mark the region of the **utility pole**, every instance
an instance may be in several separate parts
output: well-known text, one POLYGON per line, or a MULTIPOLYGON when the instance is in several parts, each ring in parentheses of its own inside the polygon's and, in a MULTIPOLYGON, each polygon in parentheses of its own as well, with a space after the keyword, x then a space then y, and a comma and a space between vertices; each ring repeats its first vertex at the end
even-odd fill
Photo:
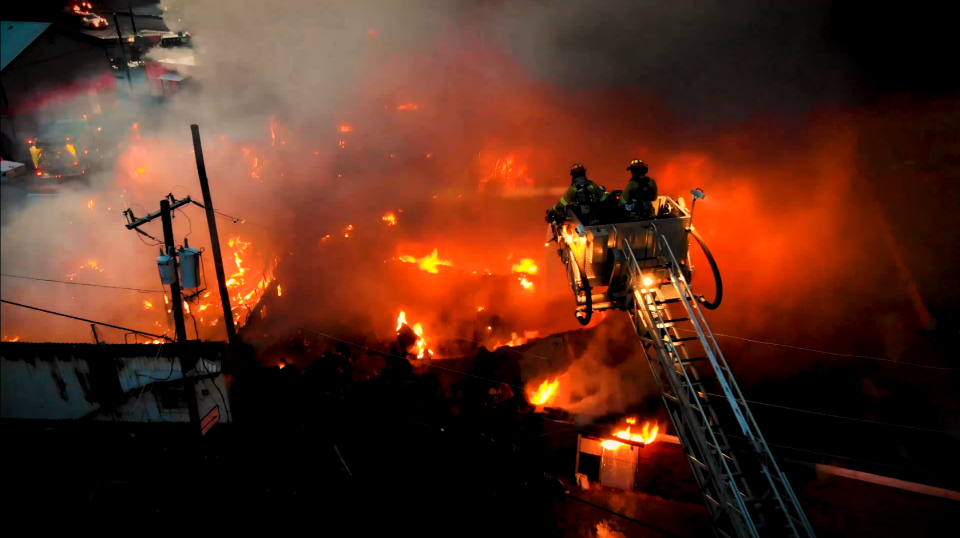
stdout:
POLYGON ((174 242, 170 203, 168 199, 163 199, 160 203, 160 210, 163 229, 165 248, 168 255, 173 256, 174 269, 172 273, 174 282, 170 284, 171 292, 171 297, 177 340, 179 342, 185 342, 187 337, 182 308, 182 301, 179 284, 178 267, 174 242))
POLYGON ((205 209, 211 242, 219 293, 221 300, 228 342, 231 346, 237 342, 237 336, 230 301, 230 296, 227 287, 213 205, 208 182, 202 150, 199 128, 197 124, 192 124, 191 129, 198 173, 205 209))
POLYGON ((119 24, 117 15, 114 11, 113 16, 115 23, 116 30, 118 38, 118 45, 120 49, 121 56, 124 66, 129 88, 132 90, 132 79, 130 73, 129 66, 124 49, 124 43, 122 33, 119 24))
POLYGON ((138 33, 136 27, 135 18, 131 8, 128 2, 128 12, 130 17, 133 33, 135 37, 138 33))

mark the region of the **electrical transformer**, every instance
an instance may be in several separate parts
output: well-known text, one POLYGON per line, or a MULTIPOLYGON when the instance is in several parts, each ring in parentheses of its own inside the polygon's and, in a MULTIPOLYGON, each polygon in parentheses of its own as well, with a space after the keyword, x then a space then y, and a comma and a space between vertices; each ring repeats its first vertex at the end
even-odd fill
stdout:
POLYGON ((185 237, 184 245, 179 252, 180 272, 180 286, 184 289, 193 289, 200 287, 200 267, 199 267, 201 251, 200 250, 189 246, 185 237))
POLYGON ((176 282, 176 268, 175 257, 165 253, 163 249, 161 249, 160 254, 157 260, 161 281, 165 285, 169 285, 176 282))

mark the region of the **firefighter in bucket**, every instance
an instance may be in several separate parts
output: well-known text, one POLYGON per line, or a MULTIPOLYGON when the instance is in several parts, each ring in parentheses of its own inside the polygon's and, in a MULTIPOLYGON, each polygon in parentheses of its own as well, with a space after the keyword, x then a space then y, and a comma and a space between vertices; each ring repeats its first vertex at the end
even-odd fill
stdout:
POLYGON ((593 225, 601 223, 601 208, 609 196, 604 187, 598 185, 586 178, 586 168, 581 164, 574 164, 570 169, 571 185, 557 204, 547 211, 545 221, 550 222, 563 222, 565 211, 570 205, 584 225, 593 225))
POLYGON ((626 169, 631 172, 631 177, 621 194, 619 204, 623 222, 634 222, 654 218, 656 210, 653 204, 657 201, 658 195, 656 181, 646 175, 648 171, 647 165, 641 159, 634 159, 626 169))

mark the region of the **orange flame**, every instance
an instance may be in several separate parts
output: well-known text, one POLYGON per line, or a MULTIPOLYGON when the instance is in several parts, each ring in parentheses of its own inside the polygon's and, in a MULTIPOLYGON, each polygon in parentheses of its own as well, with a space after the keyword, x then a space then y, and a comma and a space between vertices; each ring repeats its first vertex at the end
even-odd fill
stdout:
POLYGON ((92 199, 87 202, 87 207, 90 209, 94 208, 96 204, 96 202, 92 199))
POLYGON ((513 264, 510 272, 529 274, 537 274, 537 269, 536 262, 532 259, 523 258, 519 264, 513 264))
POLYGON ((278 283, 277 290, 277 294, 278 296, 282 296, 281 286, 278 283))
POLYGON ((438 273, 438 266, 453 266, 451 261, 439 259, 438 254, 438 250, 436 247, 429 256, 428 255, 422 258, 418 258, 408 255, 402 255, 399 257, 400 261, 408 263, 416 263, 424 271, 435 274, 438 273))
POLYGON ((382 220, 386 222, 389 226, 395 226, 397 221, 396 216, 391 212, 387 212, 382 218, 382 220))
POLYGON ((243 261, 239 256, 237 252, 234 252, 234 256, 236 265, 238 269, 238 275, 242 275, 245 271, 245 270, 242 266, 242 261, 243 261))
POLYGON ((143 303, 145 309, 151 309, 153 306, 151 302, 146 300, 145 299, 143 303))
MULTIPOLYGON (((426 348, 426 341, 423 333, 423 329, 421 323, 417 323, 411 327, 418 338, 415 345, 415 350, 417 353, 417 358, 422 359, 425 353, 429 353, 432 357, 433 351, 426 348)), ((398 335, 404 325, 410 326, 407 321, 405 312, 402 309, 397 319, 398 324, 396 330, 398 335)))
POLYGON ((399 110, 415 110, 419 109, 417 104, 410 103, 408 104, 401 105, 396 108, 399 110))
POLYGON ((525 278, 518 278, 521 284, 524 289, 530 289, 533 285, 533 283, 529 281, 525 278))
POLYGON ((530 398, 532 403, 539 406, 548 404, 552 402, 556 395, 556 392, 559 386, 559 377, 551 382, 546 380, 540 385, 536 392, 531 393, 530 398))
POLYGON ((353 131, 353 127, 349 125, 340 125, 339 127, 339 131, 342 132, 351 132, 353 131))
MULTIPOLYGON (((614 433, 614 436, 620 439, 647 444, 653 443, 657 436, 659 427, 655 425, 651 428, 650 422, 645 422, 640 434, 631 433, 629 425, 624 430, 620 430, 614 433)), ((604 449, 615 450, 624 444, 612 439, 601 442, 604 449)), ((635 424, 636 419, 627 419, 629 424, 635 424)))

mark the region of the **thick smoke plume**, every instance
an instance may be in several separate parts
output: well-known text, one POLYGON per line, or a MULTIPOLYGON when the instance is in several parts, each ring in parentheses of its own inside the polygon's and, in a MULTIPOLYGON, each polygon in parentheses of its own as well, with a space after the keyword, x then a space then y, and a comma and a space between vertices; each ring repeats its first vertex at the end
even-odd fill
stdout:
MULTIPOLYGON (((695 223, 718 258, 725 284, 724 307, 710 317, 717 329, 776 338, 867 341, 870 334, 909 335, 915 322, 887 246, 869 231, 876 214, 849 202, 865 194, 858 153, 861 117, 851 104, 844 67, 820 36, 828 18, 820 4, 740 2, 724 7, 704 7, 698 2, 613 2, 597 8, 586 3, 398 1, 394 2, 287 2, 282 9, 266 2, 169 2, 167 22, 194 34, 194 90, 177 94, 160 109, 136 110, 111 127, 125 140, 111 172, 91 179, 91 183, 16 209, 4 206, 3 272, 134 287, 157 288, 155 251, 124 228, 120 210, 154 211, 163 194, 199 196, 188 125, 201 124, 215 205, 246 222, 221 221, 221 237, 251 241, 257 272, 276 259, 285 300, 273 315, 289 325, 391 336, 401 307, 435 339, 484 337, 484 327, 551 332, 575 329, 570 293, 554 252, 543 249, 543 213, 565 188, 571 162, 586 163, 589 177, 613 190, 623 187, 630 158, 647 160, 663 194, 688 198, 690 188, 702 187, 708 198, 696 206, 695 223), (434 249, 454 266, 432 275, 396 260, 399 255, 426 256, 434 249), (521 258, 536 259, 540 269, 532 292, 521 288, 509 268, 521 258), (94 259, 103 272, 76 269, 94 259), (380 217, 393 211, 398 223, 390 227, 380 217)), ((140 294, 2 279, 4 298, 147 330, 165 331, 164 317, 143 308, 140 294)), ((640 401, 649 387, 634 378, 647 366, 637 361, 610 362, 610 344, 634 335, 610 330, 567 373, 585 385, 569 392, 570 409, 595 414, 640 401)), ((4 307, 3 333, 35 340, 88 340, 88 327, 4 307)), ((210 247, 200 208, 188 208, 174 220, 178 242, 189 232, 191 245, 210 247)), ((896 356, 905 352, 907 336, 892 336, 864 351, 896 356)), ((696 253, 696 287, 710 297, 713 293, 707 263, 696 253)), ((787 375, 796 366, 764 363, 768 375, 787 375)), ((206 327, 200 337, 221 338, 218 327, 206 327)))

